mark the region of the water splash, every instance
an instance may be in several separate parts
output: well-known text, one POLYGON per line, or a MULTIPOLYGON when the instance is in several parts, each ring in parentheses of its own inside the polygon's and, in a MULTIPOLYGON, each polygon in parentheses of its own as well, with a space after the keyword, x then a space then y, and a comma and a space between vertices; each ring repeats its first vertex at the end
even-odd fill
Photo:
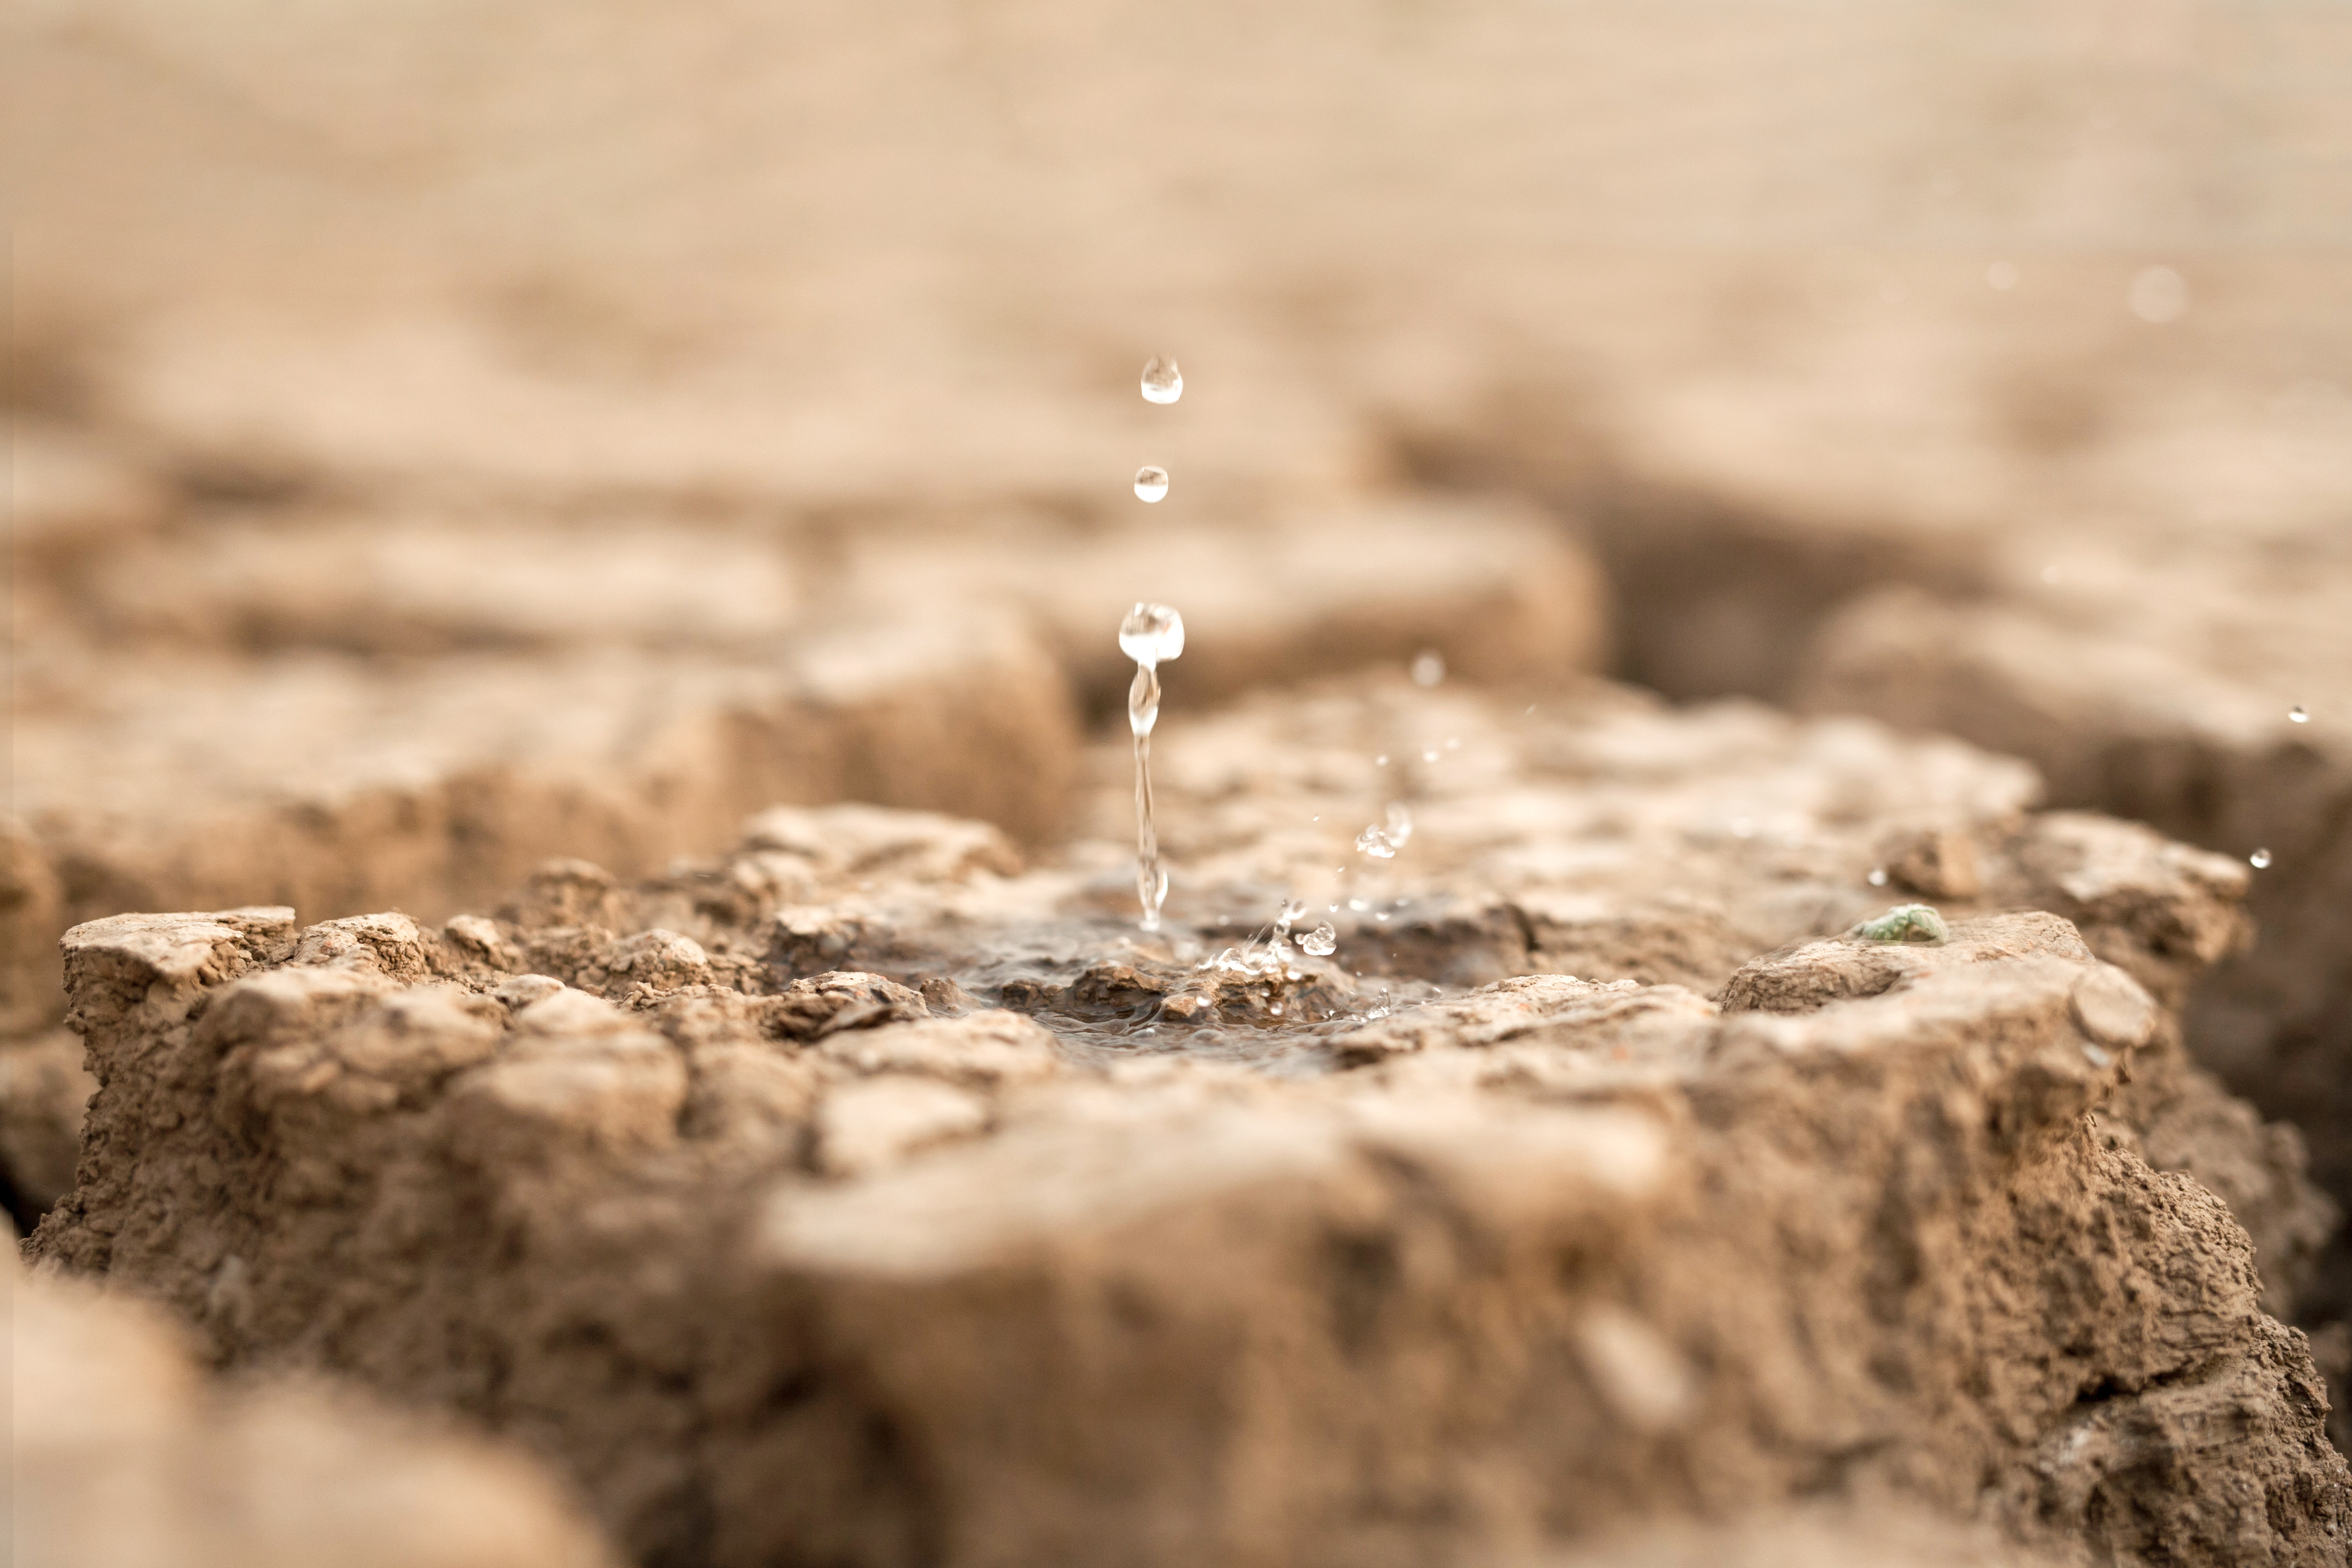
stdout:
POLYGON ((1305 952, 1317 957, 1328 956, 1335 951, 1337 943, 1337 932, 1328 921, 1320 922, 1311 931, 1299 938, 1298 944, 1305 952))
POLYGON ((1409 842, 1413 831, 1413 825, 1409 810, 1400 802, 1391 802, 1386 809, 1384 825, 1370 826, 1357 837, 1355 847, 1359 852, 1379 859, 1391 858, 1409 842))
POLYGON ((1137 850, 1137 888, 1142 910, 1141 930, 1150 933, 1160 930, 1160 912, 1168 890, 1168 875, 1160 859, 1150 773, 1150 739, 1157 719, 1160 698, 1157 664, 1181 657, 1185 641, 1181 616, 1169 605, 1138 602, 1125 618, 1118 634, 1121 652, 1137 662, 1138 669, 1129 691, 1129 715, 1136 766, 1137 850))
POLYGON ((1139 499, 1148 503, 1155 503, 1162 500, 1169 491, 1170 482, 1168 471, 1155 466, 1146 465, 1137 470, 1134 480, 1134 491, 1139 499))
POLYGON ((1175 361, 1155 355, 1145 364, 1141 378, 1141 394, 1146 400, 1157 405, 1170 405, 1179 400, 1184 387, 1180 368, 1175 361))

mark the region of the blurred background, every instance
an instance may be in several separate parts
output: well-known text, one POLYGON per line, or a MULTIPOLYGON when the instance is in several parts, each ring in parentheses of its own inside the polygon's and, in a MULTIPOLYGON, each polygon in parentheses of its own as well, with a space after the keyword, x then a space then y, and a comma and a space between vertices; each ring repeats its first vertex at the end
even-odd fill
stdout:
POLYGON ((1111 629, 1135 597, 1175 601, 1195 625, 1170 710, 1266 681, 1439 647, 1464 678, 1536 683, 1600 670, 1667 692, 1862 709, 2031 756, 2060 801, 2109 806, 2234 855, 2276 847, 2267 918, 2318 942, 2211 1013, 2203 1048, 2273 1106, 2301 1104, 2264 1067, 2352 984, 2352 941, 2326 910, 2351 864, 2342 720, 2352 653, 2352 8, 2338 1, 1381 0, 1071 5, 1050 0, 637 5, 598 0, 21 0, 8 7, 15 812, 5 855, 8 1029, 50 1042, 58 1095, 78 1092, 56 1020, 55 934, 95 913, 287 900, 309 921, 397 903, 430 919, 494 896, 541 855, 581 854, 628 873, 719 844, 768 801, 860 797, 983 815, 1041 844, 1067 832, 1086 732, 1120 689, 1111 629), (1939 696, 1871 685, 1887 658, 1820 639, 1859 599, 1891 586, 2034 619, 2063 693, 1950 671, 1939 696), (2294 703, 2317 711, 2288 784, 2232 784, 2294 703), (1153 353, 1181 362, 1182 403, 1145 405, 1136 377, 1153 353), (1139 463, 1174 475, 1158 507, 1129 492, 1139 463))

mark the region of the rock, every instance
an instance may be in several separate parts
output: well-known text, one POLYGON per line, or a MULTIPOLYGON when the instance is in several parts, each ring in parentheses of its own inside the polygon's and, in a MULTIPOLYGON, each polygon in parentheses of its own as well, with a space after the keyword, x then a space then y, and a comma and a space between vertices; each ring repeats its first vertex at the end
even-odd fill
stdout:
POLYGON ((18 802, 27 826, 9 836, 5 876, 27 891, 8 913, 5 1013, 23 1029, 55 1013, 54 939, 65 924, 122 910, 279 900, 314 919, 396 906, 436 920, 493 899, 549 853, 586 853, 630 876, 656 870, 673 856, 723 847, 748 812, 775 801, 865 797, 981 816, 1031 840, 1055 830, 1066 814, 1078 738, 1059 672, 1023 634, 937 621, 887 637, 866 633, 809 641, 779 668, 588 653, 565 663, 460 656, 399 671, 298 658, 246 669, 125 670, 104 711, 20 713, 16 726, 18 802))
MULTIPOLYGON (((2128 563, 2081 535, 2041 541, 2033 556, 2014 550, 1998 593, 1968 601, 1898 587, 1859 597, 1822 626, 1800 695, 1814 710, 1869 712, 1903 727, 1947 731, 2035 762, 2059 798, 2145 819, 2165 833, 2226 851, 2242 867, 2261 850, 2247 904, 2263 935, 2251 950, 2222 965, 2189 1009, 2189 1040, 2199 1058, 2265 1113, 2294 1122, 2311 1145, 2315 1172, 2339 1201, 2352 1194, 2352 1102, 2342 1088, 2352 1052, 2352 996, 2342 979, 2352 947, 2352 868, 2338 840, 2342 802, 2352 797, 2352 746, 2347 732, 2351 559, 2318 535, 2231 539, 2200 533, 2158 541, 2128 563), (2046 558, 2053 583, 2025 569, 2046 558)), ((2352 1308, 2352 1273, 2341 1258, 2330 1264, 2314 1310, 2334 1317, 2352 1308)), ((2200 933, 2182 931, 2160 940, 2194 946, 2200 933)))
POLYGON ((13 1541, 22 1561, 57 1568, 142 1568, 160 1563, 235 1563, 274 1568, 331 1563, 359 1568, 606 1568, 616 1561, 565 1489, 519 1448, 412 1415, 398 1415, 354 1392, 307 1378, 216 1383, 197 1373, 178 1334, 154 1309, 66 1278, 27 1278, 11 1257, 14 1500, 13 1541))
POLYGON ((83 1184, 43 1222, 33 1252, 171 1303, 222 1361, 316 1364, 485 1418, 556 1455, 635 1556, 770 1561, 1422 1561, 1540 1546, 1581 1552, 1680 1521, 1765 1516, 1828 1488, 1990 1522, 2029 1548, 2127 1563, 2336 1562, 2348 1485, 2305 1342, 2266 1314, 2254 1247, 2201 1178, 2151 1168, 2143 1149, 2237 1184, 2264 1225, 2312 1201, 2284 1150, 2184 1062, 2169 1002, 2205 960, 2191 932, 2231 930, 2241 879, 2124 824, 2032 814, 2030 773, 1963 748, 1735 709, 1675 715, 1601 690, 1536 721, 1495 700, 1375 685, 1168 727, 1167 831, 1184 897, 1167 937, 1146 942, 1090 873, 1096 849, 1017 875, 971 859, 962 825, 856 808, 763 825, 736 857, 636 886, 574 865, 499 919, 408 941, 387 921, 377 942, 210 917, 141 917, 77 931, 68 971, 100 1076, 83 1184), (1323 866, 1392 778, 1365 742, 1425 734, 1462 772, 1417 764, 1411 836, 1332 961, 1254 944, 1215 960, 1216 920, 1323 866), (1834 935, 1888 898, 1866 879, 1883 845, 1923 830, 1961 837, 1977 857, 1985 902, 1946 901, 1943 945, 1874 944, 1834 935), (692 942, 704 966, 672 987, 644 983, 635 958, 692 942), (1578 921, 1589 973, 1554 973, 1550 933, 1578 921), (519 993, 505 953, 570 982, 519 993), (1457 979, 1470 952, 1517 969, 1483 986, 1457 979), (2000 912, 2042 890, 2084 916, 2000 912))
POLYGON ((1590 556, 1540 510, 1471 497, 1402 496, 1253 509, 1242 523, 1079 532, 1038 527, 974 543, 964 527, 937 534, 908 531, 861 538, 849 565, 847 592, 882 605, 977 597, 1020 605, 1066 667, 1091 712, 1118 711, 1134 668, 1108 634, 1139 598, 1171 603, 1186 616, 1187 652, 1161 672, 1171 710, 1262 687, 1382 664, 1402 670, 1422 651, 1436 651, 1455 677, 1477 682, 1548 687, 1601 668, 1612 634, 1599 574, 1590 556))
POLYGON ((73 1184, 80 1122, 96 1082, 83 1068, 83 1043, 68 1030, 56 1029, 0 1047, 0 1191, 12 1219, 26 1230, 73 1184))

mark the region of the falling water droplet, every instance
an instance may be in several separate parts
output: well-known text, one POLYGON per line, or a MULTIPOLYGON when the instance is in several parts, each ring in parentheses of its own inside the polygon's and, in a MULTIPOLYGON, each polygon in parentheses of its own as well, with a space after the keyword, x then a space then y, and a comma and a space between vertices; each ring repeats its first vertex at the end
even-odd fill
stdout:
POLYGON ((2249 862, 2256 869, 2267 868, 2273 862, 2272 851, 2265 847, 2259 847, 2249 856, 2249 862))
POLYGON ((1872 868, 1865 879, 1872 887, 1885 887, 1890 879, 1885 868, 1879 867, 1872 868))
POLYGON ((1445 677, 1446 668, 1442 655, 1435 650, 1423 650, 1413 659, 1410 668, 1411 678, 1416 685, 1425 688, 1433 688, 1442 683, 1445 677))
POLYGON ((1336 950, 1337 937, 1334 928, 1327 921, 1319 923, 1310 931, 1299 938, 1299 946, 1305 952, 1315 956, 1328 956, 1336 950))
POLYGON ((1155 355, 1147 362, 1141 375, 1141 394, 1146 400, 1157 405, 1174 404, 1181 395, 1183 384, 1180 368, 1175 361, 1155 355))
POLYGON ((1155 668, 1159 662, 1178 658, 1184 649, 1184 626, 1180 614, 1168 605, 1138 602, 1122 622, 1118 641, 1123 654, 1146 668, 1155 668))
POLYGON ((1160 862, 1150 771, 1150 737, 1155 726, 1160 698, 1157 664, 1181 657, 1185 643, 1181 616, 1171 606, 1138 602, 1123 621, 1118 633, 1119 647, 1139 665, 1129 695, 1129 713, 1136 766, 1137 851, 1137 886, 1142 910, 1141 930, 1156 932, 1168 889, 1168 874, 1160 862))
POLYGON ((1168 492, 1170 480, 1166 470, 1155 466, 1146 465, 1137 470, 1134 481, 1134 491, 1139 499, 1149 503, 1155 503, 1162 500, 1168 492))
POLYGON ((2299 724, 2307 723, 2310 718, 2308 710, 2303 706, 2298 704, 2289 710, 2288 716, 2291 722, 2299 724))
POLYGON ((1363 912, 1370 908, 1369 900, 1361 898, 1352 898, 1348 900, 1348 908, 1354 912, 1363 912))
POLYGON ((1391 802, 1386 808, 1386 836, 1397 848, 1402 848, 1413 834, 1413 825, 1409 810, 1401 803, 1391 802))

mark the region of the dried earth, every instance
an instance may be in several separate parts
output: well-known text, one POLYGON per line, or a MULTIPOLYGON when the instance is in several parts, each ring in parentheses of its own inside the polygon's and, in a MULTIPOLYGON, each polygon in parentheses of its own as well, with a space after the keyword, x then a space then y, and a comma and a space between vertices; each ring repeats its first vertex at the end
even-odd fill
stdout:
POLYGON ((68 1279, 28 1279, 12 1256, 7 1261, 11 1345, 13 1507, 9 1538, 18 1562, 52 1568, 611 1568, 616 1559, 564 1488, 512 1447, 384 1408, 379 1402, 317 1379, 215 1380, 195 1369, 180 1329, 152 1306, 68 1279))
MULTIPOLYGON (((1623 631, 1614 668, 1677 699, 1739 693, 1816 713, 1863 713, 1913 731, 1948 734, 2036 765, 2053 805, 2125 816, 2243 862, 2268 852, 2248 896, 2260 941, 2219 968, 2187 1004, 2189 1048, 2265 1114, 2295 1122, 2311 1144, 2315 1172, 2341 1203, 2352 1188, 2352 395, 2309 363, 2281 376, 2257 405, 2157 384, 2197 348, 2145 325, 2114 346, 2129 376, 2101 396, 1989 367, 1973 381, 1857 338, 1815 350, 1816 396, 1783 396, 1758 373, 1700 377, 1623 414, 1607 439, 1565 444, 1540 405, 1441 419, 1416 437, 1423 474, 1483 493, 1537 494, 1589 521, 1623 631)), ((2352 1254, 2338 1249, 2321 1288, 2329 1317, 2352 1309, 2352 1254)), ((2252 300, 2235 294, 2193 325, 2200 342, 2247 324, 2252 300)))
POLYGON ((724 515, 690 527, 507 500, 394 509, 228 499, 157 478, 128 456, 36 420, 21 440, 14 816, 0 830, 0 1029, 21 1037, 57 1017, 56 937, 71 923, 125 910, 285 901, 319 919, 396 906, 434 920, 489 901, 550 854, 585 856, 628 876, 724 847, 745 816, 766 805, 858 799, 982 817, 1034 845, 1067 831, 1084 714, 1107 709, 1125 681, 1100 635, 1173 561, 1203 651, 1171 684, 1171 700, 1213 701, 1254 683, 1405 659, 1433 647, 1472 676, 1559 680, 1595 668, 1608 640, 1597 573, 1544 517, 1491 502, 1328 500, 1276 505, 1249 527, 1132 533, 1091 518, 1000 517, 988 537, 907 517, 877 533, 724 515))
MULTIPOLYGON (((2305 1339, 2278 1322, 2328 1221, 2289 1132, 2265 1128, 2186 1060, 2170 1004, 2242 937, 2243 868, 2106 818, 2033 812, 2031 772, 1958 745, 1733 705, 1679 715, 1608 688, 1537 704, 1361 682, 1260 700, 1161 736, 1167 838, 1185 870, 1163 939, 1134 934, 1127 868, 1107 840, 1033 871, 990 826, 863 807, 764 813, 736 854, 635 885, 579 862, 547 867, 509 906, 432 929, 391 913, 300 928, 283 908, 98 921, 68 938, 68 987, 99 1079, 79 1181, 31 1244, 45 1268, 98 1274, 169 1302, 226 1364, 325 1367, 484 1419, 559 1461, 642 1562, 1463 1562, 1667 1551, 1654 1531, 1832 1494, 1973 1520, 2027 1547, 2126 1563, 2341 1562, 2347 1482, 2305 1339), (1925 894, 1952 924, 1947 945, 1887 945, 1838 934, 1894 901, 1925 894), (1330 958, 1265 940, 1286 897, 1335 925, 1330 958), (1394 799, 1415 826, 1378 865, 1347 847, 1394 799)), ((1838 1540, 1904 1534, 1866 1510, 1838 1540)))

